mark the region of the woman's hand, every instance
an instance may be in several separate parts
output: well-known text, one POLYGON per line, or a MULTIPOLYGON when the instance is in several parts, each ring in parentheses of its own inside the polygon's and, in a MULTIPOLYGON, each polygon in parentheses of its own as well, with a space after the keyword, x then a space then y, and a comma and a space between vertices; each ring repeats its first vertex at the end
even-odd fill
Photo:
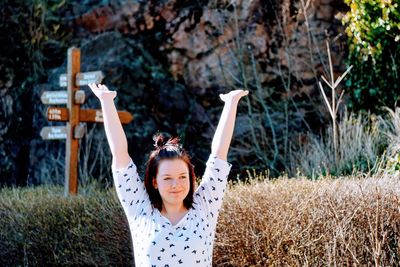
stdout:
POLYGON ((235 90, 228 92, 230 93, 225 94, 221 94, 219 95, 222 101, 223 101, 226 103, 230 102, 234 102, 238 103, 239 100, 244 96, 248 95, 249 91, 248 90, 244 90, 240 89, 239 90, 235 90))
POLYGON ((88 84, 88 85, 92 91, 100 100, 104 100, 108 98, 113 99, 115 98, 117 94, 116 91, 110 91, 107 87, 107 86, 101 84, 97 84, 91 83, 92 84, 88 84))

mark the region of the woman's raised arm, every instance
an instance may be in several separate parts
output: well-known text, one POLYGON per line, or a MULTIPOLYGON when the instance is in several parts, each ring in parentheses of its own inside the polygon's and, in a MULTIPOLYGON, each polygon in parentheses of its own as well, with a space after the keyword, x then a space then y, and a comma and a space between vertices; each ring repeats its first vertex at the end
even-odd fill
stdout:
POLYGON ((106 135, 110 148, 112 155, 113 155, 112 166, 115 169, 126 167, 130 160, 130 157, 128 153, 128 148, 126 136, 123 130, 116 108, 114 104, 114 99, 117 95, 116 91, 111 91, 104 85, 89 84, 89 86, 92 91, 99 99, 101 103, 104 124, 106 135))
POLYGON ((237 110, 237 106, 240 99, 248 94, 248 91, 240 90, 234 90, 226 94, 221 94, 220 96, 221 100, 225 102, 223 110, 215 133, 213 138, 211 152, 213 154, 217 157, 223 160, 227 161, 227 156, 233 133, 235 122, 237 110))

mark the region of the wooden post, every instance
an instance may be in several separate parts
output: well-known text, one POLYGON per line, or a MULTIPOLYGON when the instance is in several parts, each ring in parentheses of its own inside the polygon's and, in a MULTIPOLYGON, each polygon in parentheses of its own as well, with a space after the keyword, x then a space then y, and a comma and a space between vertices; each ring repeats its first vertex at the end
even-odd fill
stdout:
MULTIPOLYGON (((67 74, 61 74, 59 78, 59 87, 67 87, 67 91, 46 91, 41 96, 41 100, 43 104, 67 104, 67 108, 55 107, 49 107, 47 110, 47 119, 50 121, 67 122, 66 126, 55 126, 42 128, 40 134, 44 140, 55 140, 66 139, 65 174, 65 196, 72 195, 77 195, 78 189, 78 162, 79 144, 78 140, 84 137, 86 130, 86 122, 99 123, 103 123, 102 111, 93 109, 80 109, 80 105, 85 102, 85 92, 78 90, 80 86, 88 85, 90 83, 100 83, 104 77, 103 71, 95 71, 80 73, 80 49, 73 47, 68 49, 67 70, 67 74)), ((122 124, 126 124, 132 122, 133 116, 129 112, 123 111, 117 111, 122 124)))
POLYGON ((69 111, 69 120, 66 125, 67 134, 66 147, 66 154, 65 161, 66 159, 65 172, 65 196, 72 195, 76 195, 78 191, 78 160, 79 144, 78 139, 74 139, 74 129, 79 123, 79 113, 80 105, 76 104, 74 100, 75 98, 75 94, 78 89, 75 78, 76 74, 80 72, 80 49, 73 47, 68 49, 67 70, 67 88, 68 100, 67 107, 69 111))

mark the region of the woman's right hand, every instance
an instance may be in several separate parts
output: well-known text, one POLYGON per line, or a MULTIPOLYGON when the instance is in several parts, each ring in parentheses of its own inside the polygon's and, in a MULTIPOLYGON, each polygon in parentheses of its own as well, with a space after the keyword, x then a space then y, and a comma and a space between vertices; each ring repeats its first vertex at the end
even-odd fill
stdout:
POLYGON ((116 91, 110 91, 105 85, 101 84, 97 84, 91 83, 92 84, 88 84, 88 85, 92 91, 101 101, 106 99, 109 98, 112 100, 113 99, 116 97, 117 93, 116 91))

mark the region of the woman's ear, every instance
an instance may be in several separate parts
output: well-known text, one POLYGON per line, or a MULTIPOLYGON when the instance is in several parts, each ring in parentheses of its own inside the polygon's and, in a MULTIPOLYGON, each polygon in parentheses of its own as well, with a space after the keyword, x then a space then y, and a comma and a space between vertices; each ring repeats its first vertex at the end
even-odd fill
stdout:
POLYGON ((153 186, 156 190, 157 188, 158 190, 157 183, 155 176, 152 180, 153 186))

